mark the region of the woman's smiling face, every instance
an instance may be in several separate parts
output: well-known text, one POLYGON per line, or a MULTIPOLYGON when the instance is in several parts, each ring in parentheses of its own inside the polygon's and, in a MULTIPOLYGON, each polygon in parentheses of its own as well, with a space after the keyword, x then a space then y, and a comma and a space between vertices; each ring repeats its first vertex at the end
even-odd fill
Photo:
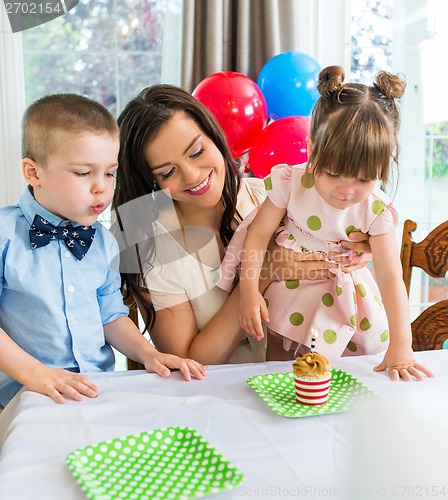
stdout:
POLYGON ((145 150, 145 159, 152 171, 154 178, 161 189, 167 190, 170 197, 180 205, 188 205, 200 208, 215 207, 220 201, 224 186, 226 170, 223 156, 211 139, 205 135, 196 122, 185 113, 179 110, 161 128, 155 138, 150 141, 145 150))

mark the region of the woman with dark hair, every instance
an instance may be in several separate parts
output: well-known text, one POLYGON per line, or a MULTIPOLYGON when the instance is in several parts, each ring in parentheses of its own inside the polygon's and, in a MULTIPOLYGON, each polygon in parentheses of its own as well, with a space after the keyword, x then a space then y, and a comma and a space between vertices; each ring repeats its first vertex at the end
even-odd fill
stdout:
MULTIPOLYGON (((265 196, 262 179, 240 179, 237 161, 232 157, 223 132, 211 112, 195 98, 178 87, 162 84, 146 88, 125 107, 118 120, 121 139, 115 196, 113 203, 119 226, 118 241, 126 242, 127 250, 122 252, 122 279, 124 288, 134 295, 155 346, 162 351, 194 358, 205 364, 264 361, 265 345, 247 337, 238 325, 239 284, 228 294, 216 286, 220 278, 220 265, 230 239, 241 220, 263 201, 265 196)), ((268 251, 260 283, 261 293, 275 280, 328 277, 333 264, 319 260, 319 254, 306 255, 306 261, 297 259, 304 258, 273 244, 268 251)), ((362 233, 353 236, 360 241, 349 244, 352 250, 367 253, 360 266, 369 260, 369 248, 362 233)))

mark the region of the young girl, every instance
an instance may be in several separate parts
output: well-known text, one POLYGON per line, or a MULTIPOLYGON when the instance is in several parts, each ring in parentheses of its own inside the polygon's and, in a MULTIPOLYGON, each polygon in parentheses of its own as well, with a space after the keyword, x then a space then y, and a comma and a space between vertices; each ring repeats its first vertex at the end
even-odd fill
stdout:
MULTIPOLYGON (((277 165, 265 179, 267 198, 252 221, 246 220, 247 233, 241 258, 240 291, 240 325, 252 338, 263 338, 262 319, 268 326, 268 346, 267 359, 292 359, 297 351, 308 351, 310 344, 310 332, 313 325, 320 333, 315 350, 327 356, 373 354, 388 349, 383 361, 375 371, 389 370, 392 379, 422 379, 421 371, 431 377, 429 370, 415 362, 411 346, 411 333, 408 304, 394 232, 398 219, 396 211, 378 184, 388 182, 391 160, 397 163, 398 147, 399 112, 395 100, 403 95, 406 84, 401 78, 384 71, 379 73, 373 86, 343 82, 345 74, 340 66, 330 66, 320 72, 318 89, 321 95, 313 111, 308 141, 309 159, 305 165, 277 165), (336 255, 343 252, 341 245, 354 230, 369 233, 378 288, 370 272, 364 268, 345 274, 342 264, 336 268, 332 279, 316 281, 305 280, 273 283, 262 296, 257 289, 260 268, 270 237, 275 233, 277 243, 301 253, 321 251, 327 260, 334 260, 336 255)), ((225 261, 223 265, 224 281, 227 271, 225 261)))

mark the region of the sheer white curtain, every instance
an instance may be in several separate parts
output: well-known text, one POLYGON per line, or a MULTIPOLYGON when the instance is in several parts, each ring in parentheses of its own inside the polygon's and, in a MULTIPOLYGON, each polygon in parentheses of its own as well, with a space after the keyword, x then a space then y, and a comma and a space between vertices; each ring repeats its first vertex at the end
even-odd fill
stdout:
POLYGON ((181 82, 182 39, 182 28, 183 0, 168 0, 165 15, 163 46, 162 68, 161 81, 167 83, 179 86, 181 82))
POLYGON ((5 8, 4 3, 0 1, 0 166, 0 206, 16 203, 25 185, 21 173, 21 138, 20 125, 25 106, 22 45, 22 38, 20 33, 12 34, 5 8))

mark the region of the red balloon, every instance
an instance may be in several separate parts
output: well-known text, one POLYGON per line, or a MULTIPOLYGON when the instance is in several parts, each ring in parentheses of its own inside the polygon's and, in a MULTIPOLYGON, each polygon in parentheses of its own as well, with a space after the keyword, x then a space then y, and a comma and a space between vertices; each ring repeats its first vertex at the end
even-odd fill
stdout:
POLYGON ((310 119, 306 117, 291 116, 282 118, 270 123, 264 128, 250 152, 248 162, 253 172, 257 177, 262 178, 269 174, 273 166, 284 163, 292 165, 304 163, 308 160, 306 137, 309 135, 310 125, 310 119))
POLYGON ((224 132, 233 156, 238 157, 247 153, 254 144, 267 122, 267 108, 265 98, 256 83, 245 75, 230 71, 224 71, 210 75, 200 82, 193 92, 193 96, 205 105, 214 115, 224 132))

